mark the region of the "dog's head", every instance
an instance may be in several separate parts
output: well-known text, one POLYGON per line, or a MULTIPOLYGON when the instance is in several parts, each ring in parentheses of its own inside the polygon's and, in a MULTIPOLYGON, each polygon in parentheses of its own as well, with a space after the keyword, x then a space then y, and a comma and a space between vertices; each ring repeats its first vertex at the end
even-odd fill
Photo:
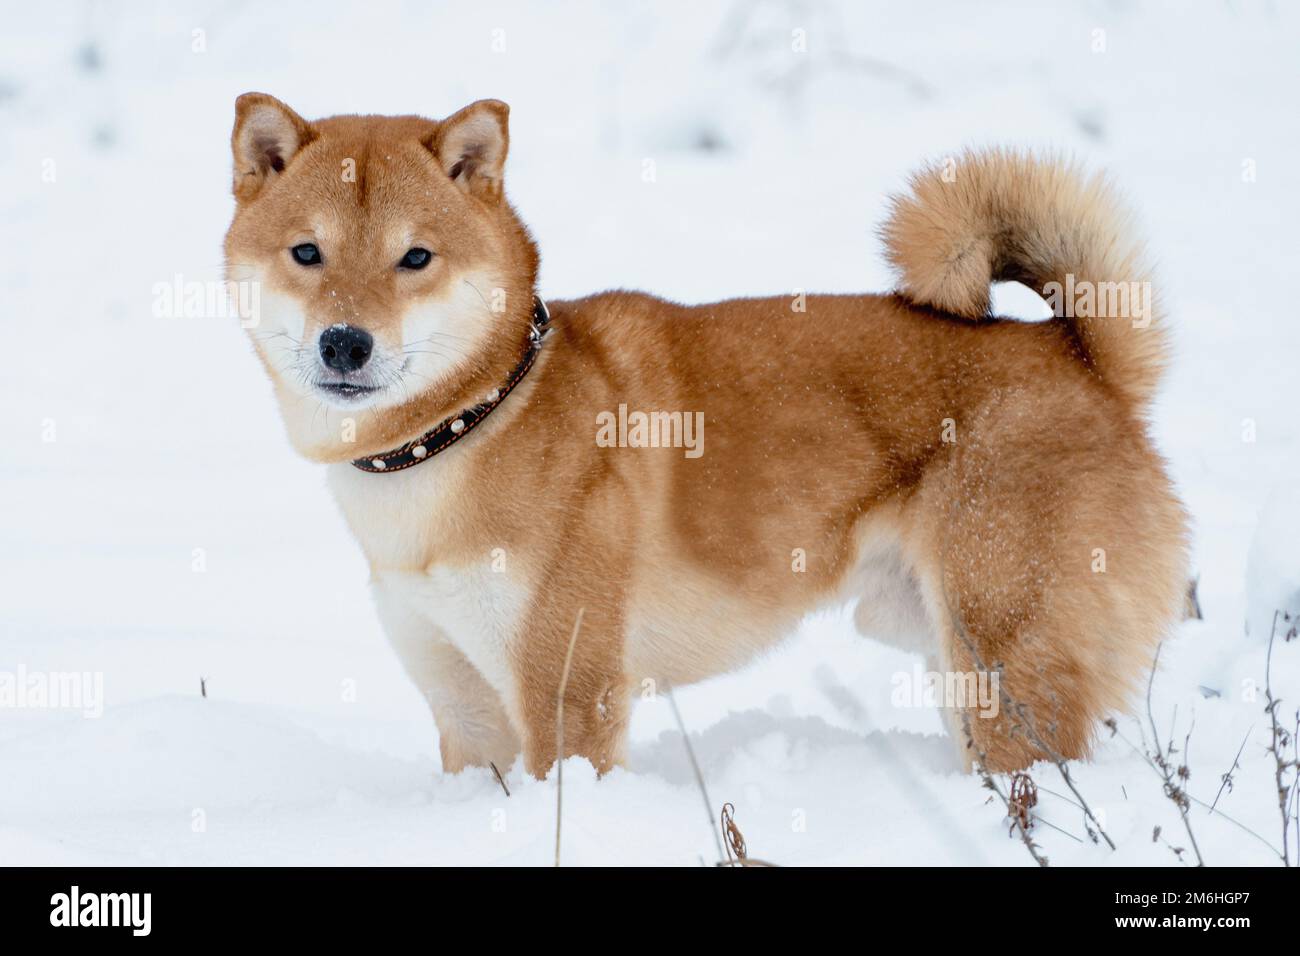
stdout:
POLYGON ((538 260, 534 244, 503 195, 503 169, 508 148, 507 105, 495 100, 478 101, 440 122, 419 117, 341 116, 310 122, 270 95, 251 93, 238 97, 232 139, 236 211, 225 241, 228 280, 236 284, 257 283, 259 310, 247 323, 258 353, 273 378, 291 439, 301 452, 319 460, 343 460, 379 451, 413 436, 441 416, 481 400, 517 363, 527 338, 538 260))

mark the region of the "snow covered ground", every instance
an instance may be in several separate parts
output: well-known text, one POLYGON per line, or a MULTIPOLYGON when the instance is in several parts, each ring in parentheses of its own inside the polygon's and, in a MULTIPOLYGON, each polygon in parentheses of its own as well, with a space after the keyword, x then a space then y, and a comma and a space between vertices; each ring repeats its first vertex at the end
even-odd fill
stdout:
MULTIPOLYGON (((1203 621, 1185 623, 1165 646, 1151 704, 1162 738, 1190 736, 1190 793, 1209 804, 1241 747, 1240 765, 1214 816, 1195 804, 1189 814, 1205 862, 1276 865, 1280 832, 1262 691, 1268 621, 1300 588, 1300 329, 1288 284, 1300 259, 1299 12, 1285 3, 1063 4, 807 4, 32 4, 3 0, 0 46, 0 335, 0 672, 101 674, 102 712, 31 706, 0 709, 0 863, 547 864, 553 851, 555 785, 508 772, 509 798, 488 772, 441 774, 432 720, 383 640, 366 592, 366 569, 314 467, 296 458, 284 440, 267 383, 233 320, 154 317, 155 284, 216 279, 229 212, 229 131, 236 94, 270 91, 309 117, 341 111, 446 114, 475 98, 497 96, 513 105, 508 191, 542 244, 544 294, 555 299, 622 284, 694 302, 740 294, 885 289, 889 281, 873 231, 887 195, 920 160, 984 142, 1055 146, 1113 171, 1142 214, 1178 339, 1178 354, 1154 428, 1194 517, 1203 621)), ((847 611, 813 618, 784 648, 742 673, 679 691, 678 700, 714 804, 731 801, 752 854, 782 864, 1033 864, 977 778, 959 773, 935 710, 893 706, 894 676, 919 662, 854 634, 847 611)), ((565 764, 565 863, 696 865, 717 855, 671 709, 660 699, 636 710, 631 765, 599 781, 580 759, 565 764)), ((1073 774, 1119 848, 1093 845, 1056 769, 1040 766, 1037 840, 1054 865, 1176 864, 1190 842, 1155 773, 1118 737, 1073 774)), ((1300 641, 1274 647, 1273 680, 1291 714, 1300 700, 1300 641)), ((1022 316, 1043 308, 1010 290, 1000 301, 1022 316)), ((1139 746, 1151 727, 1121 717, 1120 732, 1139 746)))

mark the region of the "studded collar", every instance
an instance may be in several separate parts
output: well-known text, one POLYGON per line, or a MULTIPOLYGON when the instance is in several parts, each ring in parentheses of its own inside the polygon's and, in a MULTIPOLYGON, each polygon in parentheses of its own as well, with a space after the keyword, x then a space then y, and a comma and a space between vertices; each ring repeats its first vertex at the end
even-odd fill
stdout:
POLYGON ((489 392, 484 400, 446 419, 417 438, 395 449, 375 456, 353 460, 351 465, 363 471, 376 474, 405 470, 430 459, 462 438, 486 418, 520 382, 533 365, 550 330, 551 317, 546 305, 540 297, 535 296, 533 315, 525 354, 503 384, 489 392))

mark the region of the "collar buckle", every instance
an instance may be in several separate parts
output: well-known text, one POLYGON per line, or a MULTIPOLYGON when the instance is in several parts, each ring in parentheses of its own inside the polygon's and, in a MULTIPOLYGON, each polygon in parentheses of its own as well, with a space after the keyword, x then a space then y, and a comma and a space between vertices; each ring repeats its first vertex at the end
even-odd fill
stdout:
POLYGON ((549 310, 542 297, 534 295, 534 302, 533 319, 530 324, 530 343, 534 346, 539 346, 551 331, 551 318, 549 310))

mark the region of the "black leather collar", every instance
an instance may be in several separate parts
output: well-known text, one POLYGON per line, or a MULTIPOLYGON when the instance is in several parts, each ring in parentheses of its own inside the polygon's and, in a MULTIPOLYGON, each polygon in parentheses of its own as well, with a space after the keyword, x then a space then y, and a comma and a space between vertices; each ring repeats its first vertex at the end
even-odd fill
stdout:
POLYGON ((504 383, 490 392, 484 401, 472 406, 445 420, 419 437, 394 450, 370 457, 352 460, 354 467, 366 472, 378 474, 403 470, 430 459, 462 438, 487 417, 520 382, 535 362, 544 340, 550 331, 550 314, 542 298, 534 296, 533 317, 525 354, 504 383))

